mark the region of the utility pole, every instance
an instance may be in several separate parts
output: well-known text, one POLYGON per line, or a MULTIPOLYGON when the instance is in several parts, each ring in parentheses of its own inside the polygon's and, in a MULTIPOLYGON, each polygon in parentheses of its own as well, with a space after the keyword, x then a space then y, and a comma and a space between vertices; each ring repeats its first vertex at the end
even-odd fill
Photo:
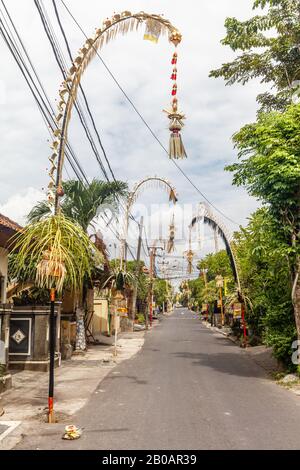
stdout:
POLYGON ((154 246, 150 251, 150 280, 149 299, 149 316, 150 326, 152 326, 153 318, 153 283, 154 271, 155 261, 156 249, 154 246))
POLYGON ((206 268, 202 268, 201 271, 203 276, 205 288, 205 294, 206 312, 206 320, 208 321, 209 312, 208 311, 208 288, 207 275, 208 269, 206 268))
POLYGON ((136 312, 137 291, 138 289, 138 279, 140 272, 140 263, 141 251, 142 241, 143 221, 143 217, 141 217, 139 228, 138 248, 137 249, 137 263, 135 273, 135 279, 133 291, 132 302, 132 317, 133 323, 134 323, 136 312))
POLYGON ((220 295, 220 300, 221 312, 222 326, 224 326, 225 322, 224 312, 223 297, 223 289, 221 286, 219 291, 220 295))
POLYGON ((51 289, 50 294, 50 301, 49 334, 49 351, 50 355, 49 372, 49 380, 48 403, 48 423, 55 423, 54 410, 54 378, 55 356, 55 337, 56 333, 55 322, 55 289, 51 289))
POLYGON ((216 285, 219 290, 219 295, 221 311, 221 316, 222 326, 224 326, 225 321, 224 315, 223 296, 224 279, 221 275, 217 275, 216 278, 216 285))
MULTIPOLYGON (((153 281, 154 277, 155 265, 156 251, 159 249, 163 250, 163 247, 159 247, 153 246, 154 247, 149 247, 150 249, 150 279, 149 298, 148 302, 149 308, 149 318, 150 326, 152 326, 153 316, 153 281)), ((148 328, 148 323, 146 323, 146 327, 148 328)))

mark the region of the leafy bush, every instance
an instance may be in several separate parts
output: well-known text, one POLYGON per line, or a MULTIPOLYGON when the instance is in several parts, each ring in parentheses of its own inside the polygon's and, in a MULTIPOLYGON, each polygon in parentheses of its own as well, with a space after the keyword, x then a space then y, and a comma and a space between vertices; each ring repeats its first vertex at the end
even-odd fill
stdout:
POLYGON ((140 314, 140 313, 136 315, 136 319, 138 323, 142 324, 145 323, 145 318, 144 314, 140 314))

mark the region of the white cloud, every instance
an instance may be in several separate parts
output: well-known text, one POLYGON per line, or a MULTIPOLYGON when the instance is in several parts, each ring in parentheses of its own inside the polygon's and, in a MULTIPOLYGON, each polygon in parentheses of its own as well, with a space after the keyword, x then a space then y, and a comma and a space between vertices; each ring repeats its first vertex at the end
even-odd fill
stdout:
MULTIPOLYGON (((246 18, 252 15, 252 0, 221 0, 213 2, 202 2, 174 0, 127 0, 125 9, 162 13, 183 32, 183 41, 178 50, 179 103, 187 118, 183 137, 190 159, 179 163, 204 194, 231 218, 239 223, 244 223, 257 204, 245 191, 231 186, 231 175, 223 172, 223 167, 237 157, 230 140, 232 134, 244 124, 255 120, 256 106, 255 97, 262 88, 255 82, 246 86, 225 87, 223 80, 208 79, 209 71, 234 57, 230 49, 221 45, 220 41, 224 35, 224 21, 227 16, 246 18)), ((0 42, 1 62, 6 64, 1 70, 1 89, 5 92, 0 101, 1 166, 0 207, 5 214, 20 221, 40 197, 42 189, 47 185, 47 172, 49 149, 48 134, 35 103, 17 67, 3 42, 0 42)), ((117 177, 132 184, 148 175, 158 174, 169 179, 176 186, 181 203, 196 204, 203 199, 172 164, 116 86, 99 60, 95 58, 84 76, 83 84, 112 167, 117 177)), ((142 40, 142 31, 118 38, 103 48, 101 55, 164 145, 168 146, 167 118, 161 110, 169 105, 171 85, 170 77, 172 48, 164 37, 157 46, 142 40)), ((32 1, 9 0, 8 6, 53 104, 57 96, 61 77, 32 1)), ((92 35, 97 26, 115 11, 124 11, 124 0, 113 0, 109 2, 71 0, 66 2, 87 33, 92 35)), ((101 173, 84 135, 74 111, 69 136, 80 162, 89 176, 101 178, 101 173)), ((61 15, 74 54, 82 45, 85 38, 62 8, 61 15)), ((164 202, 164 196, 151 191, 142 196, 140 203, 164 202)), ((44 4, 60 39, 50 0, 44 0, 44 4)), ((228 222, 230 229, 235 228, 228 222)))
POLYGON ((26 217, 32 208, 38 201, 43 200, 45 196, 42 192, 31 187, 26 190, 19 193, 17 193, 10 197, 7 201, 0 205, 0 213, 8 216, 15 221, 22 225, 26 224, 26 217))

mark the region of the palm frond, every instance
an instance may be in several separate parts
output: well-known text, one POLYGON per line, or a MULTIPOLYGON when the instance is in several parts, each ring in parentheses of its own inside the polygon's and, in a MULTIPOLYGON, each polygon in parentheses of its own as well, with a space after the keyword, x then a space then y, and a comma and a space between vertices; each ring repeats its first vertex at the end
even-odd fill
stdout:
POLYGON ((11 270, 16 278, 20 278, 28 280, 34 281, 37 286, 43 288, 54 288, 60 293, 64 286, 70 287, 74 290, 82 285, 83 280, 86 275, 90 277, 92 269, 95 263, 99 263, 104 259, 89 238, 83 230, 81 226, 68 219, 64 215, 60 214, 44 218, 38 222, 29 225, 21 232, 12 237, 10 244, 12 247, 12 253, 16 255, 12 257, 13 263, 11 270))
POLYGON ((39 221, 47 216, 51 213, 51 209, 50 206, 47 201, 39 201, 33 208, 30 212, 27 217, 27 221, 30 223, 35 223, 39 221))
MULTIPOLYGON (((107 182, 95 179, 88 184, 75 180, 70 180, 63 183, 63 189, 65 194, 61 202, 61 211, 66 217, 80 224, 86 232, 95 217, 96 217, 100 207, 104 204, 116 207, 118 199, 126 196, 128 189, 127 183, 120 181, 107 182)), ((32 210, 28 217, 29 222, 37 222, 50 213, 50 208, 46 200, 37 204, 32 210)))

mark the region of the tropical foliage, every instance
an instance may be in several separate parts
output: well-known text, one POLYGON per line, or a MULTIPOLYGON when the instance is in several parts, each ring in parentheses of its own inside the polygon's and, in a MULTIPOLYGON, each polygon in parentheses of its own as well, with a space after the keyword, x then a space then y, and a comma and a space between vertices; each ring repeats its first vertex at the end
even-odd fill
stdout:
POLYGON ((227 34, 221 43, 228 46, 234 51, 241 51, 240 55, 233 61, 222 65, 220 69, 214 70, 210 73, 210 77, 221 77, 225 79, 227 84, 241 83, 245 85, 249 80, 258 78, 264 83, 275 90, 273 94, 268 90, 257 97, 261 111, 283 110, 290 104, 298 86, 297 82, 300 78, 300 57, 299 42, 300 24, 299 19, 300 11, 299 2, 294 0, 256 0, 253 5, 254 9, 262 8, 262 13, 254 16, 250 19, 245 21, 240 21, 235 18, 227 18, 225 24, 227 34))
POLYGON ((247 227, 235 235, 235 247, 238 255, 240 272, 243 290, 249 298, 248 320, 254 330, 261 335, 266 343, 273 346, 275 355, 279 358, 290 361, 291 344, 296 335, 300 338, 300 173, 300 127, 299 123, 300 106, 296 104, 295 96, 299 101, 300 57, 299 41, 300 27, 300 2, 292 0, 255 0, 253 4, 254 11, 260 9, 260 13, 245 21, 240 21, 235 18, 227 18, 225 25, 227 33, 222 43, 238 53, 237 57, 232 61, 211 72, 211 77, 223 77, 228 85, 236 83, 246 84, 249 80, 259 78, 262 83, 268 85, 268 90, 257 97, 260 108, 256 122, 245 126, 234 135, 234 143, 238 151, 239 162, 228 166, 227 170, 233 172, 233 184, 245 187, 251 196, 259 200, 263 207, 252 216, 247 227))
POLYGON ((12 249, 12 254, 10 271, 13 278, 25 280, 31 280, 35 282, 36 286, 49 289, 54 288, 61 293, 64 286, 75 289, 81 286, 85 276, 90 276, 93 264, 99 264, 101 260, 100 254, 81 227, 61 214, 43 219, 38 222, 29 225, 15 236, 11 239, 12 249))
POLYGON ((154 280, 153 290, 154 296, 154 297, 156 305, 162 308, 165 303, 166 306, 166 304, 170 299, 172 291, 172 288, 169 282, 163 279, 158 278, 154 280))
POLYGON ((247 322, 254 334, 261 337, 266 344, 273 347, 274 355, 288 364, 292 355, 291 346, 297 335, 295 325, 291 295, 292 285, 288 263, 283 261, 278 254, 281 250, 281 243, 274 228, 274 222, 267 209, 263 208, 258 210, 250 219, 248 226, 235 234, 235 242, 239 263, 241 281, 244 293, 250 300, 251 304, 247 311, 247 322))
POLYGON ((118 198, 127 195, 127 184, 121 181, 105 182, 94 179, 89 185, 75 179, 63 183, 64 196, 62 199, 60 209, 61 215, 51 216, 51 207, 47 201, 41 201, 33 208, 28 216, 30 224, 21 235, 11 257, 11 263, 10 272, 20 280, 33 279, 40 287, 49 287, 57 285, 61 291, 64 284, 75 289, 83 284, 91 285, 91 278, 101 278, 103 272, 100 268, 103 264, 108 268, 106 247, 103 241, 96 235, 93 244, 89 239, 87 234, 88 228, 93 226, 93 222, 102 206, 108 207, 112 210, 116 209, 118 198), (42 252, 37 256, 36 251, 29 251, 34 240, 38 251, 41 247, 42 252), (51 269, 53 273, 60 269, 60 281, 58 285, 58 277, 49 276, 51 269), (96 257, 92 258, 91 253, 97 253, 96 257), (40 234, 44 241, 42 245, 40 234), (97 256, 101 253, 101 257, 97 256))
POLYGON ((276 236, 277 243, 274 247, 274 254, 282 265, 287 266, 289 274, 288 284, 291 298, 294 304, 295 319, 299 338, 300 336, 300 287, 299 283, 300 263, 300 145, 300 106, 292 105, 284 113, 274 112, 266 114, 261 113, 256 123, 245 126, 234 137, 234 141, 239 153, 239 162, 226 168, 234 173, 233 184, 246 186, 250 195, 254 196, 266 205, 265 218, 261 219, 262 230, 266 230, 263 226, 268 223, 272 233, 276 236))
MULTIPOLYGON (((84 231, 87 231, 88 227, 92 224, 94 219, 97 215, 101 206, 109 207, 115 210, 118 198, 126 196, 128 187, 127 184, 121 181, 111 182, 106 182, 95 179, 88 184, 75 180, 70 180, 63 183, 64 196, 61 202, 61 211, 65 216, 81 225, 84 231)), ((29 222, 36 222, 50 214, 50 208, 47 201, 41 201, 32 209, 28 216, 29 222)))

